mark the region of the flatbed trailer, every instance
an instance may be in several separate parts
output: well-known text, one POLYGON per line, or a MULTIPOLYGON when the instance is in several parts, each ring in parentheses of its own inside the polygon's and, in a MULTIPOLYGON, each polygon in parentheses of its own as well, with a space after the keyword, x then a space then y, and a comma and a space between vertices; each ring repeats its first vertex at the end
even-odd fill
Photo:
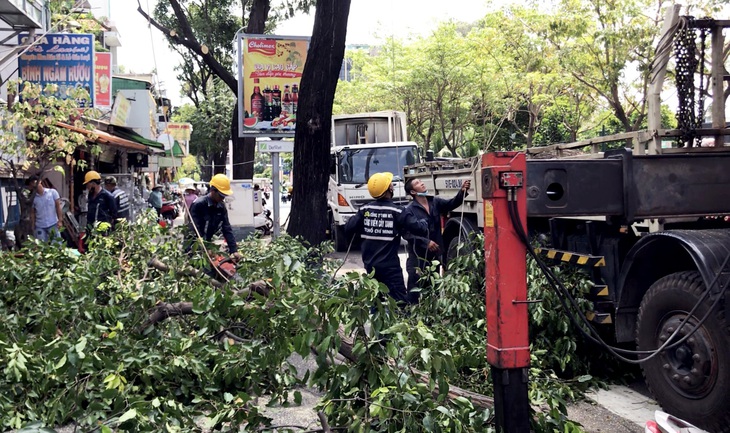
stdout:
MULTIPOLYGON (((714 432, 730 432, 730 328, 726 292, 730 279, 730 157, 724 114, 725 73, 720 54, 724 45, 722 30, 730 22, 706 20, 704 24, 713 39, 713 94, 724 95, 713 102, 711 127, 693 129, 688 139, 687 129, 669 130, 659 128, 658 94, 665 72, 654 70, 651 88, 657 92, 650 99, 650 129, 527 150, 526 186, 528 230, 543 257, 584 268, 594 285, 589 297, 594 309, 586 314, 593 326, 604 329, 618 343, 635 342, 639 359, 649 358, 640 364, 650 390, 666 411, 714 432), (618 145, 616 150, 602 151, 606 144, 618 145), (674 141, 673 147, 666 147, 669 139, 674 141)), ((469 159, 425 162, 405 167, 405 179, 420 178, 432 193, 451 198, 467 179, 473 184, 462 205, 446 217, 443 236, 448 249, 445 260, 453 259, 473 232, 482 231, 491 211, 483 191, 489 191, 490 173, 482 173, 479 157, 469 159)), ((676 6, 666 18, 671 23, 680 20, 676 6)), ((660 68, 668 62, 659 59, 654 65, 660 68)), ((690 20, 687 25, 700 25, 690 20)))

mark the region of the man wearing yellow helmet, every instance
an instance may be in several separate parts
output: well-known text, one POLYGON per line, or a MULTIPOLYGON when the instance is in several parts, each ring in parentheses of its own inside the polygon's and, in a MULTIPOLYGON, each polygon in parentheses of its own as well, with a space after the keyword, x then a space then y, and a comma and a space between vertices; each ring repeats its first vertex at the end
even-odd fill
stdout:
POLYGON ((209 193, 196 199, 189 208, 191 221, 191 231, 209 242, 217 232, 221 232, 228 246, 229 253, 235 261, 240 259, 241 255, 237 251, 237 244, 229 220, 226 206, 223 202, 226 196, 232 195, 230 180, 223 174, 217 174, 211 179, 209 193))
POLYGON ((393 201, 392 173, 385 172, 373 174, 368 181, 368 191, 375 200, 361 207, 355 216, 348 220, 345 229, 346 236, 350 238, 358 232, 362 240, 361 251, 363 262, 368 273, 373 271, 376 279, 388 287, 390 296, 400 304, 406 304, 409 300, 398 255, 401 237, 404 232, 409 232, 419 236, 427 236, 428 224, 426 220, 419 220, 411 214, 404 212, 404 208, 393 201))
MULTIPOLYGON (((101 186, 101 177, 99 173, 93 170, 86 173, 84 180, 84 185, 88 192, 87 226, 93 227, 95 223, 108 223, 111 228, 117 218, 117 209, 116 202, 112 194, 101 186)), ((108 234, 108 230, 103 232, 108 234)))

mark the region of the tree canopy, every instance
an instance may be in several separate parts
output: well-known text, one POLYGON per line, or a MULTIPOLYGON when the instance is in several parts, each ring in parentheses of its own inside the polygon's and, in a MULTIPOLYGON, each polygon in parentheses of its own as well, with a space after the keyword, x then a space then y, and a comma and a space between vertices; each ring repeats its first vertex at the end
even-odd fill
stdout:
MULTIPOLYGON (((391 109, 407 112, 409 135, 426 149, 452 156, 468 156, 480 151, 529 147, 577 140, 602 134, 636 130, 646 126, 648 75, 663 17, 669 2, 652 3, 642 0, 607 2, 600 0, 565 1, 549 3, 510 4, 496 9, 470 23, 444 22, 430 34, 410 41, 387 39, 377 46, 347 50, 346 57, 351 64, 350 81, 339 85, 335 105, 335 113, 391 109)), ((703 14, 717 9, 723 1, 709 1, 682 12, 703 14)), ((663 126, 672 126, 671 118, 663 126)))

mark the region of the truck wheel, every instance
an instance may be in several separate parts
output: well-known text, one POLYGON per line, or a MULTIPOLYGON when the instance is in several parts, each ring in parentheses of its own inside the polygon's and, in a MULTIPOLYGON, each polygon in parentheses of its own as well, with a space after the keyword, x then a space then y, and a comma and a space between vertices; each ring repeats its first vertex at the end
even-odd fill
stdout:
POLYGON ((468 219, 463 219, 460 224, 459 228, 453 237, 448 242, 448 247, 445 260, 447 268, 450 261, 461 255, 467 255, 473 253, 472 242, 472 236, 477 230, 476 226, 468 219))
MULTIPOLYGON (((644 377, 650 390, 665 411, 714 432, 730 432, 730 340, 724 310, 713 312, 698 330, 687 340, 677 347, 667 350, 641 365, 644 377)), ((639 310, 637 326, 637 345, 640 350, 653 350, 661 346, 674 331, 706 290, 704 282, 697 271, 676 273, 666 276, 654 283, 644 297, 639 310)), ((691 331, 707 312, 711 302, 707 299, 682 328, 679 337, 691 331)))
POLYGON ((331 228, 332 238, 333 244, 334 242, 335 251, 339 252, 343 252, 347 251, 348 247, 348 242, 347 242, 344 230, 344 226, 340 226, 333 222, 331 228))

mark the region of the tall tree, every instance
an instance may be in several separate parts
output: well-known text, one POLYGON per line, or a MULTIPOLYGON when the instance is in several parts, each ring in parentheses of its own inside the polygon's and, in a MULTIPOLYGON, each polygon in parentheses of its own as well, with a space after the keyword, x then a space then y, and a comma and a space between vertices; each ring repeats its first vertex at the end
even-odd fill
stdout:
POLYGON ((545 36, 559 50, 562 66, 583 85, 591 89, 602 102, 608 105, 625 130, 630 131, 637 129, 642 123, 646 115, 646 98, 648 89, 650 65, 653 57, 653 45, 658 35, 663 14, 659 9, 653 17, 646 15, 652 9, 649 0, 624 0, 620 1, 592 0, 570 1, 561 1, 561 10, 553 16, 552 21, 546 29, 545 36))
MULTIPOLYGON (((234 38, 236 32, 244 22, 247 34, 262 34, 271 29, 280 20, 290 17, 297 11, 308 11, 315 0, 283 0, 272 6, 271 0, 159 0, 153 17, 144 10, 138 0, 138 12, 153 26, 164 34, 171 45, 183 47, 199 61, 182 66, 182 75, 189 79, 188 91, 196 90, 204 94, 208 84, 204 82, 211 77, 201 70, 206 68, 226 85, 234 95, 237 95, 238 83, 233 71, 235 60, 231 42, 234 38), (242 16, 236 17, 230 12, 239 8, 242 16)), ((253 177, 253 164, 255 149, 255 140, 238 138, 237 106, 235 102, 229 122, 230 135, 233 142, 234 178, 243 179, 253 177)), ((225 149, 219 149, 218 155, 225 154, 225 149)))
MULTIPOLYGON (((210 81, 205 90, 205 98, 194 105, 187 104, 179 108, 173 115, 174 121, 191 123, 193 127, 190 148, 190 152, 198 157, 198 162, 201 168, 202 179, 211 179, 213 172, 211 162, 224 160, 228 147, 228 141, 230 137, 229 123, 235 102, 235 98, 221 81, 216 78, 210 81)), ((220 173, 224 165, 214 171, 220 173)))
POLYGON ((302 77, 295 136, 293 179, 294 192, 288 233, 293 236, 301 236, 306 241, 313 244, 320 243, 328 238, 326 231, 328 227, 326 194, 329 178, 329 166, 331 138, 330 131, 332 108, 340 70, 344 56, 347 27, 351 0, 317 0, 313 33, 302 77))

